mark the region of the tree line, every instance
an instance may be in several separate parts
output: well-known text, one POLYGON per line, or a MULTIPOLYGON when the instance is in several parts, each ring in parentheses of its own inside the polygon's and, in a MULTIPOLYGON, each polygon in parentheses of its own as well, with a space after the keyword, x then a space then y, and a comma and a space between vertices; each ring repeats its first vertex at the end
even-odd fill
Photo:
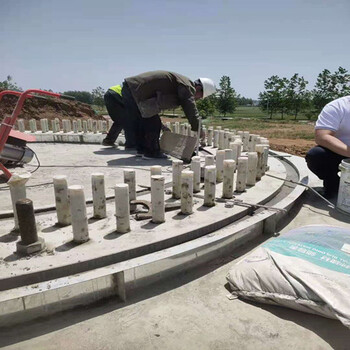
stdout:
MULTIPOLYGON (((295 119, 302 113, 308 120, 313 116, 318 114, 326 104, 335 99, 343 96, 350 95, 350 75, 345 68, 340 67, 334 73, 325 68, 318 76, 314 87, 311 91, 307 89, 308 81, 296 72, 291 78, 281 77, 275 74, 264 81, 264 91, 259 93, 258 106, 271 118, 278 113, 282 119, 287 115, 293 115, 295 119)), ((205 118, 210 115, 214 115, 219 113, 224 116, 235 111, 237 106, 253 106, 255 101, 237 94, 235 90, 231 85, 231 81, 229 76, 225 75, 220 78, 219 87, 216 93, 204 99, 196 101, 200 115, 205 118)), ((62 93, 75 97, 77 101, 93 105, 101 107, 105 106, 103 97, 105 92, 102 87, 98 87, 90 91, 65 91, 62 93)), ((7 79, 0 83, 0 88, 16 90, 21 90, 13 80, 10 75, 7 79)))
POLYGON ((286 114, 294 115, 295 120, 301 112, 308 118, 320 112, 325 105, 333 100, 350 94, 350 75, 345 68, 340 67, 333 73, 326 68, 318 75, 317 80, 313 89, 308 91, 307 87, 308 81, 297 73, 293 75, 290 79, 274 75, 265 80, 264 85, 265 91, 259 93, 259 104, 262 110, 266 111, 271 119, 274 114, 280 113, 282 120, 286 114))

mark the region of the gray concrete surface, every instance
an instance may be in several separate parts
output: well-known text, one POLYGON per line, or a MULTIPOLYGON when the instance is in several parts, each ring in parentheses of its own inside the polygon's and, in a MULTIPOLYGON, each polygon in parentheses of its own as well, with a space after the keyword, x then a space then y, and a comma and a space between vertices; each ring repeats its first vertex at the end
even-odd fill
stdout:
MULTIPOLYGON (((125 150, 122 146, 118 148, 110 147, 105 147, 100 145, 72 144, 42 144, 36 143, 29 146, 37 153, 41 165, 39 169, 33 173, 31 178, 28 182, 27 194, 33 201, 35 209, 54 204, 54 194, 52 182, 53 176, 58 175, 66 175, 68 179, 68 185, 83 185, 85 190, 87 200, 92 198, 91 189, 91 174, 95 172, 101 172, 105 174, 106 192, 107 196, 114 195, 114 187, 116 183, 123 183, 123 169, 132 167, 137 170, 136 179, 138 185, 150 186, 150 174, 149 167, 153 165, 160 165, 164 166, 164 174, 166 183, 171 180, 171 160, 144 160, 136 156, 136 150, 125 150)), ((5 183, 0 183, 0 213, 13 210, 10 199, 10 194, 5 183)), ((13 172, 22 172, 35 170, 37 162, 34 160, 29 164, 21 168, 9 169, 13 172)), ((139 186, 137 190, 143 189, 139 186)))
MULTIPOLYGON (((249 303, 239 300, 228 300, 225 276, 237 259, 261 243, 259 239, 243 249, 232 252, 226 259, 217 259, 203 267, 176 277, 161 284, 146 288, 140 293, 131 295, 125 304, 116 299, 111 299, 86 308, 80 308, 37 321, 9 328, 0 328, 0 346, 6 349, 133 349, 227 349, 349 349, 350 333, 340 322, 279 307, 249 303)), ((350 218, 329 208, 318 198, 308 192, 293 209, 280 230, 281 234, 293 228, 309 224, 325 224, 349 227, 350 218)), ((311 183, 314 187, 321 183, 312 176, 311 183)))
MULTIPOLYGON (((51 278, 55 278, 120 261, 168 247, 191 239, 191 233, 202 230, 201 235, 213 231, 212 224, 216 223, 215 229, 219 228, 220 221, 227 225, 227 219, 232 218, 231 223, 237 217, 242 216, 246 209, 242 207, 226 208, 223 202, 212 208, 202 207, 204 191, 195 196, 194 213, 187 216, 179 215, 179 210, 166 213, 166 222, 158 226, 148 221, 131 221, 131 232, 126 235, 116 233, 115 214, 115 205, 113 200, 107 203, 107 218, 99 220, 89 219, 90 241, 81 245, 72 244, 72 226, 60 228, 55 225, 57 220, 55 212, 37 214, 36 218, 39 236, 45 239, 47 250, 29 259, 15 255, 17 237, 10 234, 13 224, 13 218, 2 219, 0 227, 0 283, 9 284, 11 279, 29 276, 22 281, 30 284, 51 278), (94 258, 106 257, 104 262, 95 263, 94 258), (41 271, 45 272, 45 278, 38 276, 41 271), (137 250, 137 255, 129 252, 137 250), (62 271, 66 266, 66 272, 62 271)), ((78 184, 84 186, 87 197, 91 196, 91 173, 95 172, 94 168, 115 162, 116 164, 102 170, 105 174, 106 186, 110 192, 116 183, 123 183, 123 169, 127 166, 135 168, 137 184, 149 185, 150 176, 149 167, 156 162, 161 165, 168 181, 172 178, 168 168, 171 161, 143 160, 135 157, 133 153, 111 148, 102 148, 98 145, 35 144, 35 149, 43 165, 28 182, 29 185, 46 183, 46 178, 51 181, 53 174, 68 175, 68 184, 78 184), (46 168, 45 164, 62 164, 63 168, 46 168), (84 163, 88 167, 81 167, 84 163)), ((250 203, 262 203, 280 189, 284 181, 265 176, 256 185, 235 196, 250 203)), ((27 193, 36 208, 44 203, 53 205, 54 198, 52 186, 48 187, 29 187, 27 193)), ((284 178, 286 174, 285 169, 279 160, 271 158, 269 162, 270 169, 269 173, 284 178)), ((0 192, 0 207, 10 206, 9 191, 0 192)), ((217 196, 221 197, 223 184, 217 184, 217 196)), ((92 205, 88 209, 88 217, 92 218, 92 205)), ((150 200, 150 195, 144 195, 142 199, 150 200)), ((11 288, 22 284, 15 283, 11 288)), ((167 201, 172 201, 169 195, 167 201)))
MULTIPOLYGON (((262 242, 256 241, 244 250, 235 251, 226 259, 216 260, 204 267, 178 277, 160 285, 147 288, 139 295, 133 295, 125 305, 113 299, 88 308, 82 308, 33 323, 0 330, 0 345, 7 349, 113 349, 283 349, 349 349, 350 333, 340 322, 283 308, 228 299, 225 276, 235 260, 262 242)), ((289 219, 281 233, 293 228, 309 224, 328 224, 348 227, 350 218, 330 209, 312 194, 306 193, 290 214, 289 219)), ((313 185, 320 184, 312 180, 313 185)))

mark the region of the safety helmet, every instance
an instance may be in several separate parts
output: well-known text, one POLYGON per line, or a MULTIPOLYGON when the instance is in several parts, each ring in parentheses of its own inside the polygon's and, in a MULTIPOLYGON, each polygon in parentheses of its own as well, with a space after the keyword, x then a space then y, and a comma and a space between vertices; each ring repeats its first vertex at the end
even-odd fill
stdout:
POLYGON ((203 89, 203 98, 207 97, 215 93, 216 91, 216 87, 214 81, 208 78, 199 78, 200 83, 201 82, 203 89))

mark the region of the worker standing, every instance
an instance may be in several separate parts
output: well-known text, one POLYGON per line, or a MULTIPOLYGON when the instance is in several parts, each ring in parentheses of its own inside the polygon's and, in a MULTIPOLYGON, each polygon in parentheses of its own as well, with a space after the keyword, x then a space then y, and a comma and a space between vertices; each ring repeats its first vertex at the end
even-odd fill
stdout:
POLYGON ((323 109, 318 117, 315 127, 315 139, 317 146, 311 149, 306 156, 306 161, 310 170, 323 180, 325 197, 330 198, 337 196, 340 179, 338 175, 339 169, 339 165, 343 159, 350 158, 350 95, 337 99, 327 104, 323 109))
POLYGON ((122 113, 121 111, 120 123, 114 123, 103 144, 107 145, 105 141, 115 141, 121 129, 125 127, 126 133, 126 144, 130 146, 134 140, 137 149, 137 155, 147 158, 168 158, 160 151, 159 138, 162 124, 159 114, 162 110, 175 108, 181 106, 190 124, 193 131, 200 132, 198 129, 198 118, 199 114, 194 100, 206 97, 216 92, 215 84, 211 79, 205 78, 199 78, 193 82, 188 78, 180 74, 167 71, 153 71, 126 78, 122 86, 121 91, 122 113), (129 138, 134 135, 134 139, 129 138))

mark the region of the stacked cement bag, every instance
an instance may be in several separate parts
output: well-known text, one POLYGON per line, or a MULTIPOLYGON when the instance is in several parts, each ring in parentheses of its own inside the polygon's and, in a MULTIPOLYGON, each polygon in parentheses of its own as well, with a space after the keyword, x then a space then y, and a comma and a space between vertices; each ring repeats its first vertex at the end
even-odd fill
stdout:
POLYGON ((227 276, 233 294, 245 299, 270 304, 283 306, 302 311, 340 320, 346 326, 350 328, 350 230, 338 227, 326 226, 305 226, 291 231, 277 238, 273 238, 240 261, 231 269, 227 276))

